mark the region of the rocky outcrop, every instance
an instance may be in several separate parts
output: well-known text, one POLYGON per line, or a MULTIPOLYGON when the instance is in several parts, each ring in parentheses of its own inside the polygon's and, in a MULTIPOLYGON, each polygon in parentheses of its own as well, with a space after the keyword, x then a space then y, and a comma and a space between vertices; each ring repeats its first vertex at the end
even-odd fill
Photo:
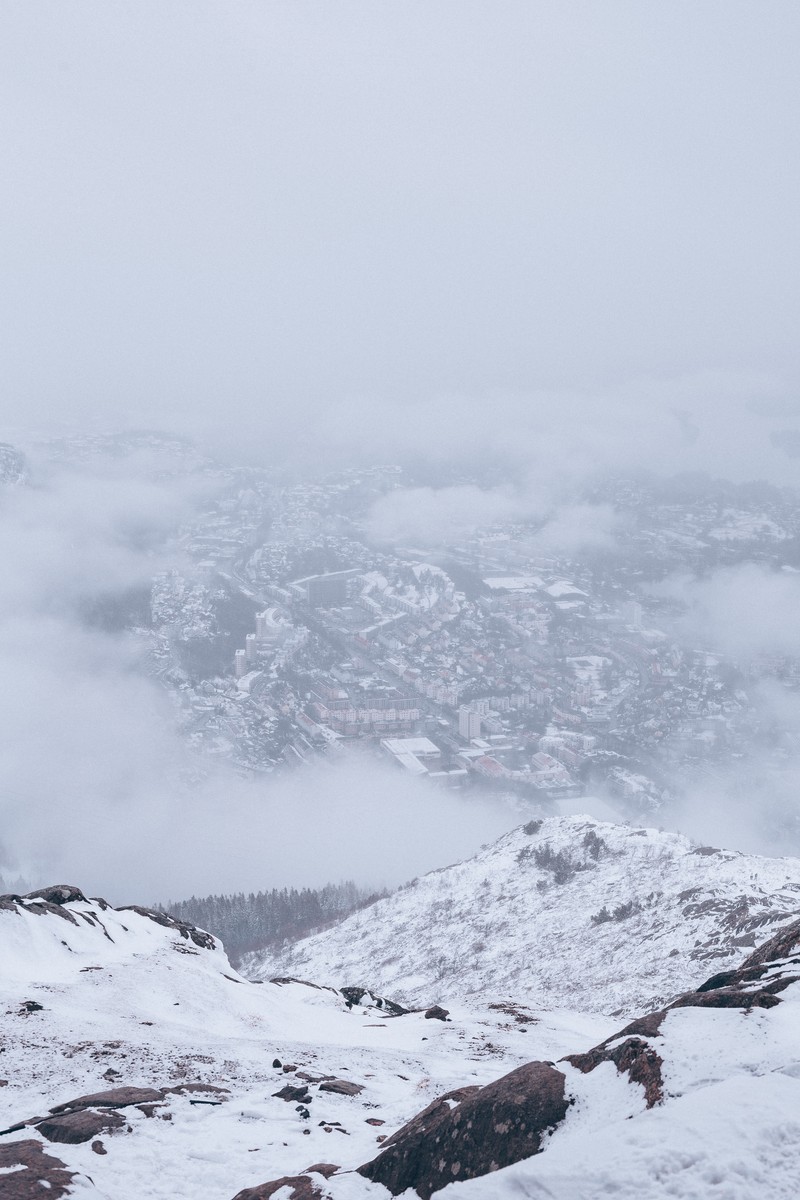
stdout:
POLYGON ((280 1200, 325 1200, 330 1194, 323 1183, 340 1169, 334 1164, 320 1163, 307 1168, 302 1174, 294 1176, 285 1176, 254 1187, 242 1190, 235 1196, 233 1200, 268 1200, 283 1188, 289 1189, 280 1200))
POLYGON ((125 1118, 113 1109, 98 1110, 87 1109, 48 1117, 36 1123, 35 1129, 49 1141, 54 1143, 77 1144, 88 1142, 102 1134, 111 1134, 125 1126, 125 1118))
POLYGON ((319 1092, 325 1092, 347 1096, 355 1096, 364 1091, 364 1086, 351 1081, 335 1078, 322 1081, 319 1085, 319 1092))
POLYGON ((353 986, 346 986, 339 989, 349 1008, 360 1004, 366 1007, 375 1007, 392 1016, 399 1016, 408 1014, 411 1010, 383 996, 377 994, 366 988, 353 986))
POLYGON ((796 921, 776 933, 749 956, 738 969, 716 974, 694 990, 681 994, 667 1006, 633 1022, 586 1053, 566 1056, 563 1060, 584 1073, 591 1072, 602 1063, 611 1062, 633 1082, 643 1085, 648 1109, 663 1099, 662 1058, 650 1040, 661 1036, 661 1026, 669 1010, 690 1007, 704 1008, 769 1009, 781 1003, 780 993, 793 983, 800 982, 800 921, 796 921))
POLYGON ((129 1087, 121 1087, 79 1097, 73 1100, 65 1102, 48 1110, 53 1114, 69 1113, 83 1110, 93 1107, 102 1107, 117 1108, 162 1100, 165 1093, 161 1089, 129 1087))
POLYGON ((135 1107, 149 1116, 153 1115, 156 1107, 162 1105, 169 1095, 197 1091, 214 1096, 213 1103, 221 1103, 228 1093, 224 1089, 205 1084, 183 1084, 164 1089, 130 1087, 122 1087, 85 1095, 51 1107, 47 1115, 28 1118, 0 1131, 0 1136, 33 1127, 50 1141, 73 1144, 85 1143, 103 1133, 111 1134, 127 1124, 117 1110, 129 1107, 135 1107))
MULTIPOLYGON (((395 1196, 412 1187, 423 1200, 450 1182, 481 1176, 538 1152, 545 1132, 559 1123, 566 1115, 565 1076, 549 1063, 531 1063, 483 1088, 466 1088, 440 1097, 394 1135, 374 1160, 358 1169, 362 1175, 387 1187, 395 1196)), ((800 979, 800 919, 775 934, 744 961, 738 969, 718 973, 697 988, 676 997, 670 1004, 625 1025, 620 1031, 587 1052, 570 1055, 562 1060, 586 1075, 604 1063, 611 1063, 634 1084, 641 1085, 648 1110, 664 1100, 662 1045, 664 1022, 670 1011, 682 1008, 770 1008, 781 1003, 780 993, 800 979)))
POLYGON ((187 922, 178 919, 164 912, 136 905, 121 906, 115 911, 122 912, 131 911, 149 919, 162 926, 176 931, 183 938, 189 940, 195 945, 201 948, 212 950, 216 948, 216 939, 206 931, 201 930, 187 922))
POLYGON ((745 971, 768 963, 789 959, 795 962, 800 962, 800 918, 783 927, 753 952, 741 965, 740 969, 745 971))
MULTIPOLYGON (((78 926, 78 916, 86 923, 96 925, 112 940, 104 925, 93 911, 72 911, 66 906, 78 903, 91 904, 101 911, 108 911, 112 907, 102 898, 87 898, 81 890, 74 885, 60 884, 43 888, 23 896, 15 893, 0 895, 0 911, 40 915, 55 915, 78 926)), ((184 939, 203 949, 214 950, 218 944, 212 935, 184 921, 179 920, 166 913, 135 905, 129 905, 112 910, 118 912, 133 912, 177 933, 184 939)))
POLYGON ((564 1074, 550 1063, 532 1062, 481 1088, 464 1088, 437 1099, 389 1140, 376 1159, 359 1168, 359 1173, 397 1195, 412 1187, 423 1200, 450 1182, 479 1177, 538 1153, 544 1136, 562 1121, 568 1109, 564 1074))
POLYGON ((58 1200, 67 1195, 75 1175, 61 1160, 45 1152, 40 1142, 34 1139, 29 1139, 0 1145, 0 1175, 3 1200, 41 1200, 45 1195, 51 1200, 58 1200))
POLYGON ((40 899, 49 904, 60 906, 67 903, 78 902, 88 902, 86 897, 79 888, 73 885, 60 884, 43 888, 27 894, 24 898, 28 900, 40 899))
POLYGON ((800 981, 800 920, 796 920, 780 930, 758 948, 736 969, 718 973, 694 990, 680 995, 667 1007, 715 1007, 748 1009, 774 1007, 780 1003, 780 993, 793 983, 800 981))
MULTIPOLYGON (((569 1063, 586 1075, 604 1062, 612 1062, 620 1073, 627 1073, 630 1082, 641 1084, 644 1089, 646 1105, 649 1109, 663 1099, 662 1058, 649 1042, 638 1036, 624 1037, 624 1032, 607 1040, 586 1053, 567 1056, 562 1060, 569 1063)), ((643 1023, 635 1022, 637 1026, 643 1023)))
POLYGON ((449 1018, 449 1010, 437 1005, 433 1005, 425 1011, 424 1016, 427 1019, 434 1019, 446 1022, 449 1018))

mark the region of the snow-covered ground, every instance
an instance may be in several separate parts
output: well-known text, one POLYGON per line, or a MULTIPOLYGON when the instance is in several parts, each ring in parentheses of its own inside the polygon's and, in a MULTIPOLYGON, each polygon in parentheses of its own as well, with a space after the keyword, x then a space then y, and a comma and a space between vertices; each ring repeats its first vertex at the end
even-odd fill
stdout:
POLYGON ((258 978, 291 973, 336 986, 364 983, 407 1002, 448 1004, 452 997, 511 998, 542 1008, 566 1007, 583 1011, 632 1013, 659 1005, 727 964, 736 962, 778 923, 800 911, 800 859, 772 859, 699 847, 680 834, 611 824, 578 816, 546 819, 516 829, 469 860, 425 876, 332 929, 249 965, 246 972, 258 978))
POLYGON ((44 905, 36 897, 0 902, 0 1197, 17 1199, 25 1171, 7 1163, 15 1145, 32 1141, 76 1174, 67 1192, 42 1187, 41 1194, 112 1200, 232 1200, 241 1190, 304 1172, 311 1164, 334 1163, 341 1169, 329 1179, 313 1175, 315 1191, 280 1188, 276 1200, 318 1196, 337 1200, 389 1200, 390 1192, 355 1171, 379 1155, 383 1141, 445 1092, 492 1081, 535 1059, 562 1076, 567 1107, 542 1142, 542 1153, 493 1171, 490 1145, 481 1177, 439 1188, 436 1197, 661 1200, 792 1200, 800 1193, 800 939, 739 979, 737 997, 725 999, 728 975, 716 984, 722 999, 692 995, 654 1021, 622 1031, 627 1019, 597 1015, 602 1005, 633 1009, 637 995, 673 996, 737 965, 794 912, 799 863, 700 850, 678 836, 559 817, 513 832, 466 864, 437 872, 305 946, 303 978, 251 983, 232 969, 220 945, 207 935, 142 910, 118 909, 79 896, 44 905), (155 1089, 152 1104, 125 1104, 118 1127, 78 1144, 51 1143, 34 1123, 7 1130, 79 1097, 124 1087, 155 1089), (447 1021, 416 1011, 392 1016, 381 971, 393 951, 401 956, 408 991, 449 1008, 447 1021), (326 953, 361 931, 345 963, 328 971, 341 987, 368 986, 373 996, 325 986, 326 953), (657 1063, 657 1096, 613 1053, 635 1043, 639 1062, 657 1063), (624 917, 591 921, 592 914, 631 898, 643 904, 624 917), (449 937, 450 979, 425 977, 449 937), (484 948, 474 947, 476 921, 483 922, 484 948), (594 1001, 582 1014, 572 1006, 576 997, 594 1001), (466 979, 473 994, 458 998, 466 979), (549 1008, 532 998, 547 993, 549 1008))
MULTIPOLYGON (((484 1083, 531 1058, 552 1058, 613 1032, 610 1022, 570 1013, 537 1014, 529 1023, 499 1010, 453 1005, 449 1022, 425 1018, 422 1012, 392 1018, 372 1003, 348 1007, 341 993, 298 983, 261 985, 244 980, 231 967, 219 943, 209 950, 140 914, 81 901, 62 906, 72 920, 23 902, 0 913, 0 1081, 0 1130, 77 1097, 123 1086, 163 1088, 198 1082, 229 1089, 222 1104, 196 1102, 216 1095, 175 1095, 151 1118, 132 1106, 123 1110, 131 1133, 101 1138, 107 1154, 94 1153, 89 1144, 46 1146, 72 1169, 90 1177, 101 1195, 112 1200, 228 1200, 241 1189, 324 1160, 354 1167, 376 1155, 381 1137, 401 1125, 438 1094, 469 1083, 484 1083), (355 1097, 323 1092, 311 1081, 308 1119, 273 1092, 304 1081, 272 1064, 276 1060, 316 1076, 333 1075, 364 1087, 355 1097), (31 1000, 42 1010, 25 1011, 31 1000)), ((28 1130, 0 1138, 0 1148, 15 1138, 38 1136, 28 1130)))

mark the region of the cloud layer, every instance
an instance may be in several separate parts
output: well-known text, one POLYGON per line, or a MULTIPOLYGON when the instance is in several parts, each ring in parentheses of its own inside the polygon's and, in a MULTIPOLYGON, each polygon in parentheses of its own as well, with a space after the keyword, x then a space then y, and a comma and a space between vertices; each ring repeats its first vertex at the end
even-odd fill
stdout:
POLYGON ((4 261, 2 391, 10 420, 147 423, 205 430, 262 454, 356 452, 448 454, 502 450, 567 470, 567 449, 585 466, 617 457, 624 438, 626 461, 666 459, 763 475, 793 464, 783 434, 800 431, 797 404, 800 273, 796 268, 800 167, 795 56, 800 10, 774 1, 665 5, 657 0, 588 5, 578 0, 510 0, 502 5, 413 0, 401 6, 245 1, 223 9, 207 0, 142 1, 134 8, 88 0, 77 9, 45 0, 9 5, 0 52, 1 117, 8 183, 0 203, 4 261), (749 400, 773 412, 753 444, 741 424, 749 400), (708 401, 721 410, 711 421, 694 410, 708 401))
POLYGON ((324 764, 292 775, 247 781, 232 768, 195 756, 180 736, 168 693, 144 675, 139 642, 102 631, 83 620, 87 603, 148 582, 161 563, 158 545, 188 510, 193 495, 182 482, 154 482, 142 475, 142 463, 123 464, 100 460, 79 474, 67 470, 35 474, 33 485, 0 493, 0 553, 5 568, 0 585, 0 673, 5 682, 0 701, 0 873, 10 877, 19 873, 39 884, 63 879, 115 900, 147 901, 216 890, 312 885, 349 877, 374 885, 393 884, 469 853, 516 822, 513 811, 436 794, 371 757, 324 764))

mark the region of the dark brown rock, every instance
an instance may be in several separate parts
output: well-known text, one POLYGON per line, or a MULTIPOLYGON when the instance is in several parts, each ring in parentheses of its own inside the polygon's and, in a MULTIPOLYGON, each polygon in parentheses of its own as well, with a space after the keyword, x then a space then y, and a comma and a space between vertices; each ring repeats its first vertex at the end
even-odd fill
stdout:
POLYGON ((447 1021, 449 1017, 449 1011, 437 1005, 434 1005, 425 1011, 424 1015, 426 1019, 435 1019, 443 1021, 447 1021))
POLYGON ((122 1087, 79 1097, 50 1108, 51 1115, 74 1112, 89 1108, 106 1107, 115 1108, 144 1103, 161 1101, 164 1095, 161 1089, 128 1087, 122 1087))
POLYGON ((70 1144, 78 1144, 88 1142, 102 1133, 110 1133, 125 1125, 125 1119, 119 1113, 108 1109, 103 1110, 83 1109, 82 1110, 48 1117, 38 1123, 35 1129, 51 1142, 70 1144))
POLYGON ((49 886, 27 894, 24 899, 31 900, 41 899, 49 904, 58 905, 75 902, 89 902, 81 890, 73 885, 62 884, 49 886))
POLYGON ((366 988, 355 986, 346 986, 339 989, 349 1008, 359 1005, 367 1007, 377 1007, 392 1016, 406 1015, 411 1011, 394 1001, 374 993, 366 988))
POLYGON ((304 1104, 310 1102, 311 1097, 306 1084, 296 1086, 286 1085, 277 1092, 272 1094, 275 1098, 279 1098, 288 1102, 299 1102, 304 1104))
POLYGON ((222 1100, 231 1094, 229 1089, 216 1085, 200 1082, 191 1082, 172 1086, 167 1088, 161 1089, 164 1096, 171 1095, 182 1095, 200 1093, 205 1093, 210 1094, 222 1100))
POLYGON ((96 1140, 91 1143, 91 1150, 99 1155, 106 1155, 107 1151, 104 1146, 103 1142, 100 1140, 96 1140))
MULTIPOLYGON (((704 991, 687 992, 671 1003, 670 1008, 692 1007, 713 1008, 732 1008, 748 1010, 754 1008, 771 1008, 776 1006, 782 1001, 773 991, 763 990, 746 991, 738 987, 730 987, 704 991)), ((800 978, 795 976, 795 979, 782 982, 784 987, 800 978)))
MULTIPOLYGON (((636 1036, 647 1038, 660 1037, 661 1025, 666 1015, 666 1010, 657 1010, 651 1013, 636 1019, 624 1027, 615 1037, 636 1036)), ((606 1039, 604 1045, 615 1039, 606 1039)))
POLYGON ((30 1139, 0 1145, 0 1171, 2 1171, 2 1200, 41 1200, 45 1195, 51 1200, 58 1200, 67 1195, 75 1173, 69 1170, 62 1161, 45 1152, 40 1142, 34 1139, 30 1139))
POLYGON ((738 969, 719 972, 697 988, 678 997, 670 1004, 670 1008, 691 1007, 738 1008, 748 1010, 754 1008, 773 1008, 781 1002, 778 994, 794 983, 800 981, 800 954, 793 953, 798 940, 800 923, 796 922, 761 945, 738 969))
POLYGON ((92 1118, 83 1125, 76 1121, 53 1125, 55 1119, 91 1111, 94 1119, 102 1117, 103 1113, 95 1110, 106 1110, 155 1103, 163 1100, 164 1094, 160 1089, 126 1087, 82 1096, 52 1107, 47 1116, 36 1116, 28 1118, 0 1131, 0 1135, 14 1132, 33 1125, 52 1141, 85 1141, 101 1128, 110 1129, 123 1122, 122 1118, 103 1125, 92 1131, 92 1118), (65 1136, 51 1135, 46 1129, 61 1130, 67 1133, 72 1130, 85 1129, 91 1131, 84 1137, 73 1138, 65 1136))
POLYGON ((548 1063, 535 1062, 522 1066, 483 1088, 464 1088, 439 1098, 387 1141, 378 1157, 357 1170, 368 1179, 386 1186, 395 1196, 412 1187, 423 1200, 453 1181, 479 1177, 538 1153, 545 1132, 561 1123, 568 1108, 564 1074, 548 1063))
POLYGON ((646 1107, 651 1108, 663 1099, 662 1060, 656 1050, 640 1037, 631 1037, 610 1047, 605 1043, 584 1054, 569 1055, 564 1059, 583 1073, 588 1073, 604 1062, 612 1062, 620 1073, 627 1073, 630 1080, 643 1086, 645 1094, 646 1107))
POLYGON ((348 1096, 353 1096, 357 1095, 364 1090, 364 1086, 349 1081, 333 1078, 320 1083, 319 1088, 319 1092, 326 1092, 348 1096))
POLYGON ((282 1188, 291 1188, 285 1200, 323 1200, 330 1195, 327 1189, 321 1190, 324 1185, 320 1185, 319 1181, 314 1181, 309 1173, 296 1176, 285 1176, 252 1188, 246 1188, 235 1195, 234 1200, 267 1200, 282 1188))

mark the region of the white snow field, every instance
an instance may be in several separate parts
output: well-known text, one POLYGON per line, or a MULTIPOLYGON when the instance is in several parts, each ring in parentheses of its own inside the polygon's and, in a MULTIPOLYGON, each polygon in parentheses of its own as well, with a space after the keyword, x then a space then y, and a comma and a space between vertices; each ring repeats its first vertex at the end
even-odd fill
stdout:
MULTIPOLYGON (((230 1090, 221 1104, 197 1102, 219 1099, 215 1094, 177 1095, 150 1118, 133 1106, 123 1110, 131 1133, 102 1138, 107 1155, 94 1153, 89 1145, 43 1144, 72 1169, 91 1177, 99 1194, 113 1200, 230 1199, 241 1189, 324 1160, 354 1167, 373 1157, 380 1147, 377 1138, 400 1126, 438 1094, 468 1083, 484 1083, 531 1058, 554 1058, 612 1032, 614 1022, 570 1013, 537 1014, 536 1023, 520 1023, 502 1011, 452 1005, 450 1022, 425 1018, 421 1012, 391 1018, 375 1005, 349 1008, 340 993, 303 984, 255 984, 234 972, 219 944, 208 950, 137 912, 102 908, 93 900, 62 905, 76 923, 24 901, 0 913, 0 1077, 0 1130, 77 1097, 123 1086, 163 1088, 198 1081, 230 1090), (301 1081, 271 1065, 275 1059, 316 1076, 331 1075, 364 1086, 356 1097, 322 1092, 312 1083, 308 1120, 272 1093, 301 1081), (43 1007, 27 1013, 28 1001, 43 1007)), ((0 1138, 0 1149, 14 1139, 38 1136, 27 1129, 0 1138)))

